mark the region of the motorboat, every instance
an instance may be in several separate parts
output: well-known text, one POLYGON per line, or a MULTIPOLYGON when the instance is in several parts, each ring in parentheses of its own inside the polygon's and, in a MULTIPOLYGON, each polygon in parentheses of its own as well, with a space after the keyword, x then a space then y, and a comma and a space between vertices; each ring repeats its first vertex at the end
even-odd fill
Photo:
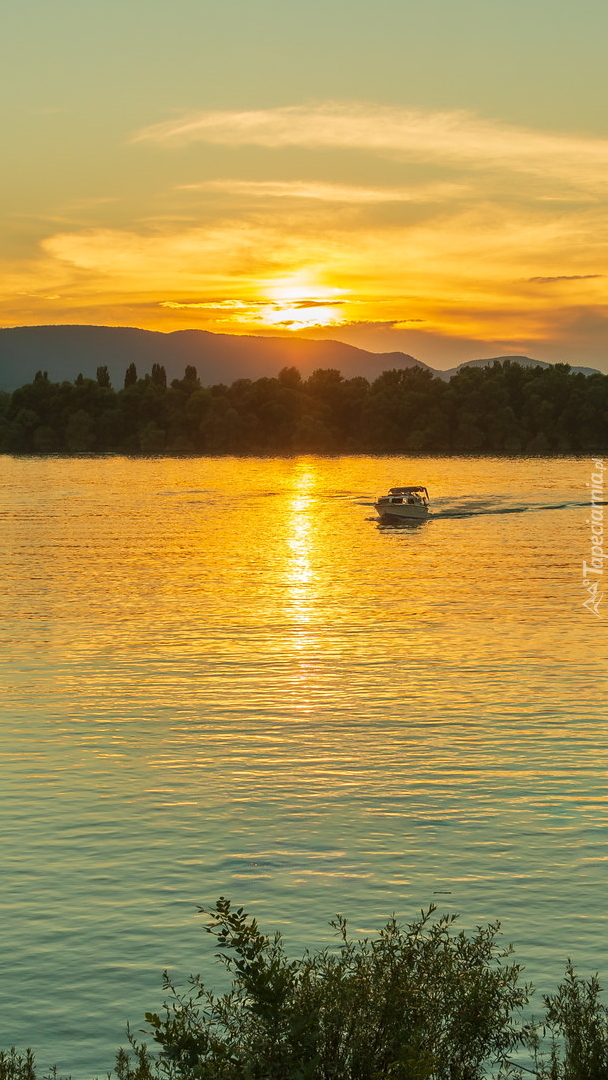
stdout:
POLYGON ((426 487, 419 485, 390 488, 388 495, 380 497, 373 505, 381 518, 396 520, 425 520, 430 516, 429 497, 426 487))

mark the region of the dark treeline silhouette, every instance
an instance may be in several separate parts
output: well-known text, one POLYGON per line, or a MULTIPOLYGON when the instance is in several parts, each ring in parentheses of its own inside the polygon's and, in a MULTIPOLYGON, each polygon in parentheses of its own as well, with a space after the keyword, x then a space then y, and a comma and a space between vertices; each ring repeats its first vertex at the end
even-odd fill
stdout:
POLYGON ((156 362, 151 373, 139 378, 135 364, 128 365, 122 389, 112 388, 106 366, 98 368, 96 380, 79 377, 73 382, 52 383, 45 372, 38 372, 33 382, 0 397, 0 451, 21 454, 104 452, 151 455, 160 454, 422 453, 537 454, 600 453, 608 450, 608 375, 573 373, 568 365, 558 364, 549 368, 523 367, 510 361, 481 368, 465 368, 447 382, 418 367, 385 371, 371 383, 363 377, 346 379, 335 369, 318 369, 304 381, 296 367, 284 368, 276 378, 240 379, 230 385, 202 386, 194 367, 188 366, 183 377, 168 384, 164 367, 156 362))

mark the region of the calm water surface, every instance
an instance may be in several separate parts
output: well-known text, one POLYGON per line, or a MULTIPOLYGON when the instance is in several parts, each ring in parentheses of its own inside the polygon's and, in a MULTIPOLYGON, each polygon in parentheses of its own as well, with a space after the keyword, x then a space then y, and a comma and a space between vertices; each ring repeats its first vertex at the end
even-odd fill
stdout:
POLYGON ((581 563, 589 555, 587 489, 593 467, 590 459, 526 460, 305 457, 292 459, 1 459, 2 875, 0 1045, 35 1046, 41 1067, 53 1062, 79 1080, 106 1073, 129 1019, 137 1030, 147 1009, 160 1007, 162 968, 181 978, 196 970, 215 978, 212 953, 195 908, 225 894, 254 913, 268 930, 281 929, 292 952, 333 940, 327 920, 343 911, 356 931, 373 931, 394 911, 407 921, 429 903, 460 914, 464 928, 496 917, 539 990, 553 986, 570 954, 583 970, 608 971, 606 888, 608 848, 606 623, 583 608, 581 563), (391 485, 426 482, 437 516, 417 528, 382 528, 370 503, 391 485))

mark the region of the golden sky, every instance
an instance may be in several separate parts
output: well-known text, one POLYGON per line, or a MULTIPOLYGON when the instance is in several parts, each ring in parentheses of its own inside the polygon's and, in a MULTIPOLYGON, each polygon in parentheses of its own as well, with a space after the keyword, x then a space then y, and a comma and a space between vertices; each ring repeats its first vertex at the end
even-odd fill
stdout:
POLYGON ((62 0, 51 9, 37 0, 10 1, 11 33, 2 47, 7 162, 0 186, 3 202, 1 325, 92 323, 169 330, 192 327, 227 333, 331 337, 380 351, 400 349, 438 367, 478 356, 517 353, 608 368, 606 337, 608 122, 601 106, 604 63, 601 41, 608 14, 598 3, 492 2, 432 0, 424 6, 381 0, 374 6, 338 2, 287 7, 272 0, 228 0, 220 12, 188 1, 109 0, 103 12, 62 0))

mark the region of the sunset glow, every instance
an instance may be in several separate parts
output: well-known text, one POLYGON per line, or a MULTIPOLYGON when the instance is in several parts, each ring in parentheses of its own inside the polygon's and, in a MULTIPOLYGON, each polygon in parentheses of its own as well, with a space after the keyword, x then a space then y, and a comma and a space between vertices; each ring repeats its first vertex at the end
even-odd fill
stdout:
POLYGON ((292 278, 280 281, 266 288, 269 304, 260 306, 259 317, 270 326, 286 328, 292 331, 318 326, 337 326, 341 324, 340 309, 337 304, 343 302, 337 299, 338 290, 314 284, 302 275, 297 275, 292 278))
POLYGON ((604 13, 594 12, 592 41, 581 13, 564 13, 555 41, 539 30, 552 15, 547 0, 539 0, 536 22, 525 17, 526 34, 514 36, 518 13, 486 12, 487 26, 468 0, 457 21, 443 0, 437 2, 443 14, 386 8, 380 21, 349 12, 348 24, 325 9, 286 29, 283 12, 269 0, 268 19, 240 5, 238 64, 233 57, 235 25, 227 9, 208 24, 185 0, 184 20, 149 22, 150 52, 140 48, 138 19, 127 20, 119 39, 131 58, 123 70, 117 43, 109 36, 106 51, 115 57, 116 100, 107 91, 107 67, 93 54, 82 79, 73 72, 68 8, 62 1, 41 43, 57 57, 52 71, 30 71, 31 37, 43 32, 24 17, 5 71, 11 91, 26 71, 31 100, 19 102, 7 121, 15 174, 0 180, 5 211, 0 326, 88 322, 168 331, 193 327, 222 333, 335 338, 378 351, 398 349, 440 366, 486 353, 528 353, 543 359, 605 364, 608 227, 605 198, 608 140, 593 55, 604 13), (185 25, 209 42, 204 69, 180 45, 185 25), (397 43, 413 36, 420 45, 403 69, 397 43), (518 68, 517 87, 493 79, 494 71, 518 68), (558 38, 568 53, 571 77, 566 86, 558 38), (332 65, 316 62, 326 48, 332 65), (399 64, 399 82, 387 76, 399 64))

